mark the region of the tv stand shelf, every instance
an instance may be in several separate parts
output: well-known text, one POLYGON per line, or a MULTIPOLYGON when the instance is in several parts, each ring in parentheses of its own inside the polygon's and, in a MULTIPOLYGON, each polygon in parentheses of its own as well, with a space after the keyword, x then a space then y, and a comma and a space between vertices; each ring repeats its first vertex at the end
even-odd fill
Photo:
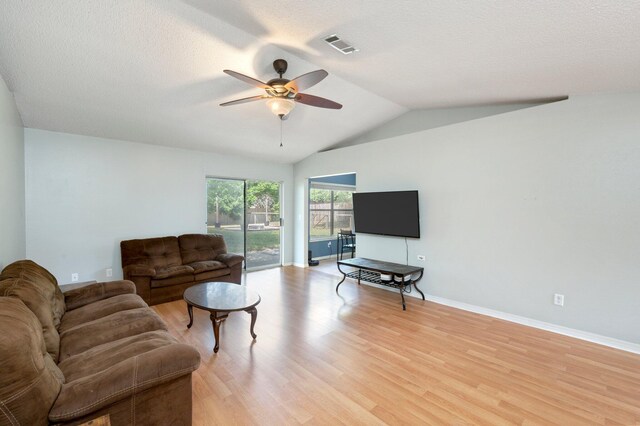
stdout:
POLYGON ((395 288, 405 287, 409 287, 410 282, 405 282, 405 285, 391 281, 391 282, 382 281, 380 273, 360 269, 358 270, 346 273, 346 278, 351 278, 357 280, 363 281, 395 288))
POLYGON ((423 300, 425 300, 424 293, 417 287, 417 283, 422 277, 424 272, 424 268, 364 258, 354 258, 352 259, 339 260, 337 263, 338 270, 343 274, 343 279, 336 285, 336 292, 338 292, 339 286, 348 278, 356 279, 359 282, 364 281, 398 289, 399 288, 402 302, 403 310, 407 310, 403 293, 411 291, 411 284, 419 292, 423 300), (381 274, 388 274, 392 276, 392 282, 381 281, 381 274), (357 268, 355 271, 344 272, 340 266, 345 266, 357 268), (393 281, 394 276, 402 277, 402 281, 398 282, 393 281), (420 273, 417 278, 413 280, 413 274, 420 273), (410 280, 404 281, 405 276, 411 276, 410 280))

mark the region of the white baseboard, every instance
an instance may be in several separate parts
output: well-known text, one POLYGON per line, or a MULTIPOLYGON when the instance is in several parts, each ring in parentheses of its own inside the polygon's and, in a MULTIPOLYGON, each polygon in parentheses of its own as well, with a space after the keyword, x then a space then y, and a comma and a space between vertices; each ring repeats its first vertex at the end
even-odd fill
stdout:
POLYGON ((621 340, 593 333, 562 326, 533 319, 469 304, 431 295, 425 294, 425 298, 430 301, 440 304, 488 316, 544 330, 571 337, 638 354, 640 354, 640 344, 621 340))
POLYGON ((333 255, 320 256, 316 257, 314 256, 313 260, 324 260, 334 258, 335 260, 336 256, 337 255, 331 254, 333 255))
MULTIPOLYGON (((640 344, 617 339, 593 333, 554 324, 517 315, 503 312, 466 303, 431 295, 425 293, 426 300, 467 311, 476 313, 520 324, 556 333, 625 351, 637 354, 640 354, 640 344)), ((366 282, 362 282, 362 284, 397 292, 397 290, 387 287, 366 282)), ((419 294, 410 294, 406 296, 420 298, 419 294)))
MULTIPOLYGON (((315 257, 314 255, 313 260, 319 260, 336 259, 336 255, 334 254, 331 255, 315 257)), ((294 261, 293 266, 302 267, 308 267, 308 264, 295 263, 294 261)))

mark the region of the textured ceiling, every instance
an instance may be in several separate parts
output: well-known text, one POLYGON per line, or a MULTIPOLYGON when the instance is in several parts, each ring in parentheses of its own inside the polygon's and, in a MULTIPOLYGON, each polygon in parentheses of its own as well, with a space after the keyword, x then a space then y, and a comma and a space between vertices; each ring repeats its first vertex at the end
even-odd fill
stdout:
POLYGON ((640 1, 440 1, 408 0, 393 2, 378 0, 345 1, 255 0, 218 1, 202 0, 166 1, 34 0, 3 0, 0 4, 0 72, 15 96, 24 123, 28 127, 244 155, 291 163, 368 130, 411 109, 523 101, 583 93, 640 90, 640 1), (280 123, 261 102, 221 108, 218 103, 261 93, 221 72, 227 68, 265 80, 275 77, 270 62, 279 57, 289 60, 289 78, 323 67, 331 75, 308 92, 345 104, 340 112, 299 105, 284 124, 284 148, 279 149, 280 123), (336 32, 361 50, 347 57, 323 44, 319 38, 336 32))
POLYGON ((525 101, 604 91, 613 92, 640 89, 640 0, 597 1, 587 0, 476 0, 400 0, 392 2, 381 0, 325 0, 321 1, 277 0, 214 2, 206 0, 188 0, 194 5, 251 32, 392 101, 411 109, 525 101), (327 47, 321 38, 334 32, 361 50, 357 53, 345 56, 327 47))

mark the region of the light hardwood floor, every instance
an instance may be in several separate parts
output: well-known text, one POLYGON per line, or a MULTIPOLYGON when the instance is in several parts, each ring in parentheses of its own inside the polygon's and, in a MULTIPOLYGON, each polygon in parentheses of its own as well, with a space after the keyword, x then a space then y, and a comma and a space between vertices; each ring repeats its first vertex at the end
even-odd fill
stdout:
POLYGON ((195 425, 261 424, 270 425, 297 424, 548 424, 571 425, 594 424, 640 425, 640 356, 571 338, 412 298, 407 298, 407 311, 402 311, 397 294, 363 285, 359 287, 352 279, 342 284, 339 296, 334 290, 339 278, 328 269, 285 267, 246 274, 245 283, 262 295, 256 326, 257 339, 253 343, 249 333, 250 316, 243 312, 232 313, 221 327, 220 353, 213 354, 213 331, 207 312, 194 308, 194 325, 189 331, 186 305, 180 301, 155 306, 156 311, 169 323, 171 332, 182 341, 193 345, 201 352, 202 364, 193 376, 193 419, 195 425))

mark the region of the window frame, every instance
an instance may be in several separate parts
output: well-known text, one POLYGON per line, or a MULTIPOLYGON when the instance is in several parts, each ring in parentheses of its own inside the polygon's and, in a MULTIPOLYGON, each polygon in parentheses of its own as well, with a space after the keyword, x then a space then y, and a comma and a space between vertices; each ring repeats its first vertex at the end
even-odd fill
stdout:
POLYGON ((309 242, 324 241, 336 239, 339 230, 335 228, 335 212, 350 212, 353 217, 353 208, 349 209, 335 209, 335 192, 351 192, 352 196, 356 191, 356 187, 352 185, 345 185, 310 181, 309 184, 308 211, 309 211, 308 218, 309 225, 308 228, 309 242), (311 230, 312 228, 312 223, 311 219, 313 212, 326 212, 329 216, 329 229, 330 233, 328 236, 316 237, 312 236, 311 230), (314 190, 326 190, 330 191, 330 208, 312 208, 311 195, 311 191, 314 190))

